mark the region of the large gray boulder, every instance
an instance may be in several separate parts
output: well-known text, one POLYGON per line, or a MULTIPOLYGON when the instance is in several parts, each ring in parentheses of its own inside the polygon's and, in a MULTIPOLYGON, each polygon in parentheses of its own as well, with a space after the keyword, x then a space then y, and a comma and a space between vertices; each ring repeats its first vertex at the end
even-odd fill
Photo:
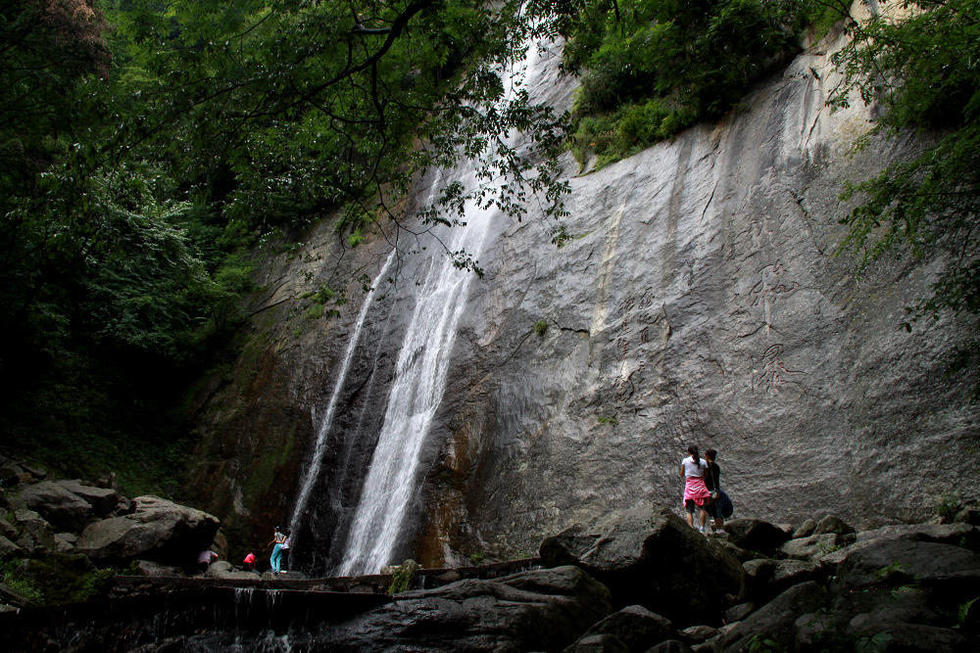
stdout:
POLYGON ((579 569, 568 566, 552 569, 530 571, 490 581, 467 579, 431 590, 412 591, 399 594, 398 601, 332 626, 317 638, 317 646, 330 650, 335 647, 345 650, 405 650, 504 651, 559 650, 575 641, 583 630, 611 612, 610 596, 607 589, 579 569))
POLYGON ((21 551, 21 547, 3 535, 0 535, 0 560, 12 556, 19 554, 21 551))
POLYGON ((611 636, 629 651, 644 651, 656 644, 677 635, 670 620, 639 605, 632 605, 624 608, 606 617, 594 625, 571 647, 565 651, 592 650, 596 637, 611 636))
POLYGON ((837 533, 829 532, 790 540, 781 546, 779 550, 785 556, 798 559, 817 559, 839 550, 855 541, 854 534, 841 535, 837 533))
POLYGON ((57 529, 78 532, 95 516, 92 505, 86 500, 70 491, 60 484, 52 481, 41 481, 43 482, 25 486, 12 502, 13 506, 18 506, 32 510, 41 515, 57 529))
POLYGON ((724 528, 729 535, 730 541, 741 548, 753 551, 771 551, 778 548, 789 538, 789 534, 780 528, 768 522, 757 519, 747 519, 743 518, 729 521, 725 523, 724 528))
POLYGON ((742 564, 746 577, 746 597, 756 602, 767 601, 794 585, 805 581, 816 580, 821 576, 822 572, 821 566, 813 562, 793 559, 780 560, 770 559, 757 559, 742 564))
POLYGON ((114 511, 122 498, 115 489, 96 487, 84 484, 79 480, 60 480, 55 483, 88 503, 98 517, 105 517, 114 511))
POLYGON ((135 498, 136 510, 133 514, 96 521, 85 528, 76 544, 77 551, 97 560, 122 560, 139 557, 169 564, 190 565, 194 563, 199 552, 210 545, 219 526, 219 520, 210 514, 157 497, 148 495, 135 498))
POLYGON ((661 509, 651 512, 644 507, 613 514, 594 530, 578 526, 543 541, 539 554, 545 565, 574 564, 584 569, 609 587, 616 605, 640 604, 681 624, 719 622, 724 608, 742 589, 743 575, 740 563, 722 547, 701 535, 669 510, 661 509))
POLYGON ((54 547, 54 535, 50 523, 35 511, 24 508, 14 510, 13 515, 18 535, 16 543, 21 547, 29 552, 33 552, 38 549, 50 549, 54 547))
POLYGON ((838 580, 852 586, 868 585, 881 581, 891 575, 897 575, 920 583, 947 579, 972 572, 976 578, 980 578, 980 555, 968 549, 954 545, 931 542, 920 542, 902 539, 889 540, 881 539, 870 545, 845 552, 837 571, 838 580))
POLYGON ((752 643, 768 639, 775 643, 774 650, 793 650, 792 644, 795 639, 795 621, 801 615, 819 610, 828 599, 828 593, 819 585, 812 581, 793 586, 784 592, 713 641, 719 649, 737 651, 748 650, 752 643))

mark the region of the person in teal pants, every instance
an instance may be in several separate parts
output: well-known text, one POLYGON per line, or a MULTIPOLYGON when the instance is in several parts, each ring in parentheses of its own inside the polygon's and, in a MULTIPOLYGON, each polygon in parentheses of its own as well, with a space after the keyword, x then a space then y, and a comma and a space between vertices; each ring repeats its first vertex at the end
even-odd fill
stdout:
POLYGON ((281 568, 282 547, 287 537, 281 532, 279 525, 275 527, 273 541, 269 543, 273 545, 272 552, 270 558, 270 564, 272 572, 276 574, 282 573, 281 568))

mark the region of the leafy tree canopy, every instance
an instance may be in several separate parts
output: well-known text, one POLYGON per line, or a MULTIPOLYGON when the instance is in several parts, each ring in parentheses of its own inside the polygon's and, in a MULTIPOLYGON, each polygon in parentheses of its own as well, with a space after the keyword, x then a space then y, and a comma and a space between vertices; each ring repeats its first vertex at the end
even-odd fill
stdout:
POLYGON ((299 234, 326 211, 344 208, 341 229, 357 240, 366 222, 374 222, 392 239, 405 230, 388 210, 420 170, 470 157, 480 161, 483 182, 503 175, 508 181, 497 191, 452 188, 425 217, 430 223, 449 222, 470 196, 520 217, 522 193, 540 191, 557 214, 562 189, 552 157, 562 144, 562 120, 518 90, 507 99, 500 71, 522 54, 527 38, 548 28, 533 18, 547 12, 547 2, 530 10, 513 0, 490 4, 474 0, 244 0, 220 4, 186 0, 27 0, 0 8, 0 40, 5 54, 0 105, 0 291, 5 308, 0 358, 5 380, 6 430, 17 432, 39 412, 52 417, 45 430, 91 434, 105 429, 97 414, 113 413, 113 401, 147 407, 177 379, 193 373, 236 322, 237 297, 248 288, 249 248, 269 233, 299 234), (501 138, 511 127, 527 131, 538 147, 519 155, 501 138), (88 388, 96 397, 70 393, 93 374, 88 388))

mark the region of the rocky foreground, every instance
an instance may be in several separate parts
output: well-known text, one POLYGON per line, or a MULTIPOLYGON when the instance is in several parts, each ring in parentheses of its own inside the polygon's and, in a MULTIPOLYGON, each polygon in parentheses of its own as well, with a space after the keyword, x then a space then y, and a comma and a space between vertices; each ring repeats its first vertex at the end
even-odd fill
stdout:
POLYGON ((900 524, 859 532, 830 515, 792 528, 747 518, 729 522, 722 533, 705 538, 669 511, 639 507, 612 514, 596 528, 575 527, 543 541, 538 559, 459 570, 422 570, 403 580, 411 589, 388 596, 392 576, 345 579, 279 578, 231 570, 227 563, 213 565, 206 576, 181 572, 194 553, 211 544, 219 524, 213 516, 155 497, 124 498, 114 490, 71 481, 42 480, 40 472, 5 466, 4 516, 0 521, 1 599, 8 604, 0 615, 0 649, 14 651, 54 650, 165 651, 234 650, 676 651, 980 651, 980 532, 976 510, 963 510, 954 523, 900 524))

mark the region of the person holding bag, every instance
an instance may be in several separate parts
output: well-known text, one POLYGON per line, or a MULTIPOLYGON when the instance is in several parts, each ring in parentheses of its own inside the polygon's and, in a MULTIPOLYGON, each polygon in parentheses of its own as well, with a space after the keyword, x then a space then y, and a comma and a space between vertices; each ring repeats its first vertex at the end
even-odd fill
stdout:
POLYGON ((707 463, 704 477, 706 486, 710 493, 711 499, 707 506, 707 512, 713 519, 713 526, 716 531, 723 528, 725 518, 730 517, 733 512, 733 507, 729 497, 720 487, 720 468, 716 461, 718 451, 708 448, 705 452, 705 459, 707 463))

